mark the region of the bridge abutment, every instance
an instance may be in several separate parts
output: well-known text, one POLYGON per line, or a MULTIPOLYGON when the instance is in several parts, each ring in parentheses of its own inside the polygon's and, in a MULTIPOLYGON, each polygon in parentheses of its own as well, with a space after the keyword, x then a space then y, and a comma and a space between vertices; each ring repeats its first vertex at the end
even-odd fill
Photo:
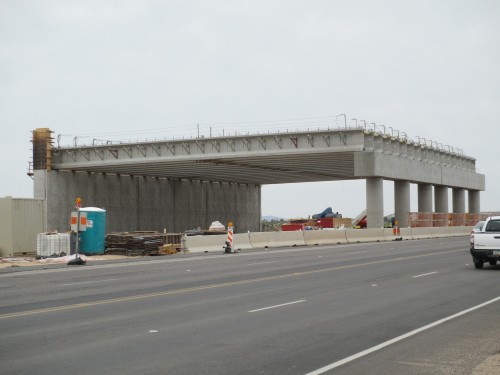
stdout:
POLYGON ((106 232, 158 230, 156 231, 180 232, 195 228, 207 229, 213 221, 219 221, 225 225, 230 221, 234 222, 236 231, 258 231, 260 227, 261 203, 261 185, 210 182, 124 175, 80 172, 44 171, 37 171, 35 182, 35 197, 45 199, 47 216, 47 229, 64 232, 69 229, 70 214, 74 209, 74 202, 77 197, 81 198, 84 206, 105 208, 107 212, 106 232))

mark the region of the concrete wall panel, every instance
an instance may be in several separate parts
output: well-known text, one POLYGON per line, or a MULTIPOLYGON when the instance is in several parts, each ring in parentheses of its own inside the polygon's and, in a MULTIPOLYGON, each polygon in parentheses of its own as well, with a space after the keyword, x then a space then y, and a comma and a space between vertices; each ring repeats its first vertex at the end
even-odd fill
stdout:
POLYGON ((137 177, 138 187, 137 226, 138 230, 152 230, 172 232, 174 231, 173 183, 166 179, 151 178, 137 177))
POLYGON ((235 198, 236 216, 235 223, 237 232, 241 233, 251 231, 259 231, 260 227, 261 208, 260 187, 253 185, 238 185, 235 198))
POLYGON ((229 220, 235 221, 236 229, 255 231, 259 230, 260 216, 260 185, 246 185, 211 183, 198 181, 161 179, 148 177, 80 172, 64 172, 52 171, 47 173, 47 186, 46 195, 48 229, 54 229, 61 232, 69 230, 70 213, 74 210, 75 198, 80 197, 84 207, 99 207, 107 210, 106 232, 148 230, 162 231, 166 228, 168 232, 178 232, 200 227, 207 230, 212 221, 220 220, 225 226, 229 220))
POLYGON ((191 229, 199 228, 206 229, 206 193, 202 183, 200 181, 178 180, 174 180, 174 211, 175 219, 174 232, 178 232, 191 229))
POLYGON ((234 185, 232 185, 225 183, 215 183, 205 182, 206 197, 207 195, 206 202, 207 207, 206 212, 206 221, 208 226, 214 221, 220 221, 226 228, 229 221, 233 222, 234 229, 235 233, 239 232, 239 224, 236 220, 235 213, 236 212, 235 203, 236 198, 234 185))

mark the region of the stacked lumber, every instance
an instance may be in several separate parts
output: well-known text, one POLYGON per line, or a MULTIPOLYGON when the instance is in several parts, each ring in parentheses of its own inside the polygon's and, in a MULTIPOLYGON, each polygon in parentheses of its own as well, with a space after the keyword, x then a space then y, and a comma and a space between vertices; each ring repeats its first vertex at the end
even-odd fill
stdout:
POLYGON ((168 243, 168 240, 180 240, 180 234, 166 234, 158 232, 146 231, 139 232, 129 232, 113 233, 106 235, 106 254, 135 256, 140 255, 159 255, 162 246, 168 243))

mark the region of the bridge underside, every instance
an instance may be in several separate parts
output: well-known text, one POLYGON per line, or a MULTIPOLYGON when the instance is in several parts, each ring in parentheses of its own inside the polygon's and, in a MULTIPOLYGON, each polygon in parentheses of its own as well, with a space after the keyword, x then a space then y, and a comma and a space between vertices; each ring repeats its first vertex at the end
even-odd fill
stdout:
POLYGON ((157 177, 177 179, 262 185, 272 184, 338 180, 354 178, 354 152, 335 152, 335 153, 256 156, 252 157, 234 157, 181 160, 161 160, 153 161, 149 160, 141 161, 113 163, 91 166, 65 166, 59 170, 79 171, 78 170, 112 174, 157 177))

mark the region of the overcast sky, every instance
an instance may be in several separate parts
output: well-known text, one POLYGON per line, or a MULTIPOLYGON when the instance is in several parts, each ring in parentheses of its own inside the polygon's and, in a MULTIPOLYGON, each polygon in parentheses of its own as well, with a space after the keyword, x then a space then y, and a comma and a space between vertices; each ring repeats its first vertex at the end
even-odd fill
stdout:
MULTIPOLYGON (((197 135, 197 123, 202 133, 224 131, 253 131, 276 128, 331 127, 337 115, 345 113, 349 121, 354 118, 404 131, 414 139, 418 136, 458 148, 476 159, 477 170, 486 175, 486 191, 481 193, 481 211, 500 210, 500 171, 498 154, 500 138, 500 0, 332 1, 235 1, 49 1, 0 0, 0 196, 33 197, 33 182, 26 174, 31 154, 31 130, 40 127, 50 127, 56 135, 61 134, 61 145, 70 145, 76 135, 79 143, 91 142, 92 138, 134 140, 197 135)), ((365 181, 335 182, 264 186, 262 192, 262 214, 289 218, 317 213, 328 207, 353 218, 365 207, 365 181)), ((394 212, 393 183, 384 182, 384 208, 386 214, 394 212)), ((417 211, 416 185, 412 185, 411 210, 417 211)))

